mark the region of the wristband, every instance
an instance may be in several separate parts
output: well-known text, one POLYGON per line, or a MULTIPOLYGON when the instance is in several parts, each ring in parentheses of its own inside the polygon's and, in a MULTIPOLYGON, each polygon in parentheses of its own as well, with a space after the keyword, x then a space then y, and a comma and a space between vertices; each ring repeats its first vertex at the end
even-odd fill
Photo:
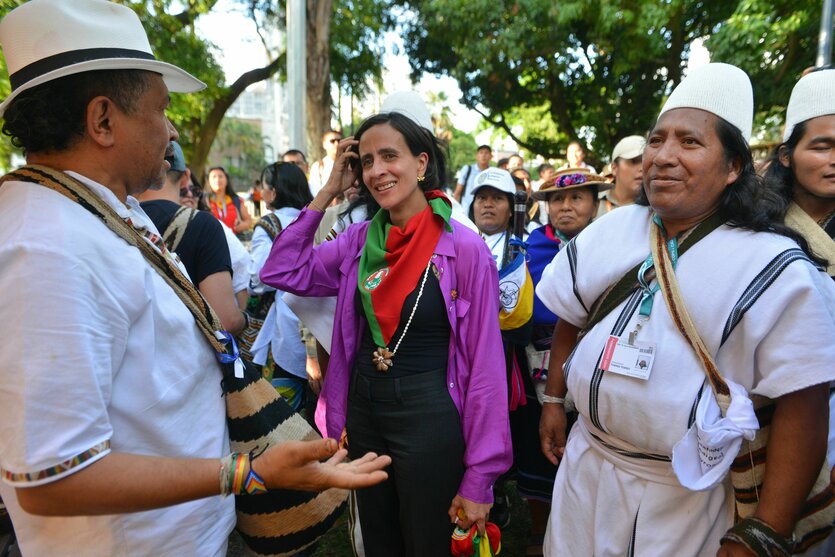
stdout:
POLYGON ((757 518, 750 517, 742 520, 727 531, 721 539, 720 543, 731 541, 742 545, 758 557, 790 557, 793 552, 794 543, 792 539, 785 538, 777 532, 767 523, 757 518))
POLYGON ((548 395, 543 393, 542 398, 542 403, 549 403, 556 404, 565 405, 566 399, 563 397, 557 397, 548 395))
POLYGON ((249 454, 243 453, 233 453, 221 459, 220 479, 221 491, 221 495, 226 496, 230 494, 238 495, 242 495, 246 494, 251 495, 266 493, 267 489, 264 480, 251 468, 251 458, 249 454))
POLYGON ((243 315, 244 319, 244 329, 245 329, 249 328, 250 324, 250 320, 249 316, 246 311, 240 311, 243 315))
POLYGON ((323 213, 325 212, 325 209, 322 208, 315 204, 313 200, 312 200, 308 203, 308 207, 312 207, 313 209, 323 213))

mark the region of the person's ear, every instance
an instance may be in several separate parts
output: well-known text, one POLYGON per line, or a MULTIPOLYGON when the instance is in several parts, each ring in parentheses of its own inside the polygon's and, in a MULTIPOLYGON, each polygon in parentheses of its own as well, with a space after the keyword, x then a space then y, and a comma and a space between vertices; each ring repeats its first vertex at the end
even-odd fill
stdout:
POLYGON ((739 178, 742 172, 742 162, 740 157, 736 157, 731 161, 728 175, 726 181, 726 187, 736 182, 739 178))
POLYGON ((112 147, 115 143, 114 126, 121 115, 112 100, 104 96, 98 96, 91 100, 87 106, 85 123, 87 134, 91 140, 102 147, 112 147))
POLYGON ((778 148, 778 159, 781 165, 786 168, 790 168, 791 164, 790 149, 784 144, 778 148))

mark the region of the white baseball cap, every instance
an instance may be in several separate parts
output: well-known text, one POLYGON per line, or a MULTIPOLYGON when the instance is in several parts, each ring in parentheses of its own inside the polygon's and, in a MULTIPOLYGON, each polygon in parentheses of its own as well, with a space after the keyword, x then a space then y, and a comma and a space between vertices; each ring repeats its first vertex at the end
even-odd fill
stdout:
POLYGON ((738 67, 723 63, 710 63, 693 69, 673 91, 661 111, 658 117, 671 110, 681 108, 694 108, 709 112, 723 119, 738 129, 742 134, 746 141, 750 141, 753 122, 753 92, 749 76, 738 67))
POLYGON ((11 93, 0 105, 0 116, 4 113, 8 105, 23 91, 53 80, 70 75, 97 70, 138 69, 160 74, 171 92, 193 92, 206 88, 204 83, 176 66, 156 60, 143 27, 136 13, 129 8, 106 0, 31 0, 8 13, 0 23, 0 38, 10 78, 11 93))
POLYGON ((510 172, 506 170, 498 168, 488 168, 476 175, 475 182, 475 186, 472 192, 474 197, 480 189, 484 187, 491 187, 508 194, 512 197, 515 195, 516 187, 510 172))
POLYGON ((645 141, 644 137, 636 135, 628 136, 620 140, 613 149, 611 160, 613 162, 620 158, 628 160, 636 158, 642 155, 645 147, 645 141))
POLYGON ((812 72, 801 78, 793 88, 786 113, 786 123, 782 142, 788 141, 796 125, 812 118, 835 114, 835 69, 812 72))

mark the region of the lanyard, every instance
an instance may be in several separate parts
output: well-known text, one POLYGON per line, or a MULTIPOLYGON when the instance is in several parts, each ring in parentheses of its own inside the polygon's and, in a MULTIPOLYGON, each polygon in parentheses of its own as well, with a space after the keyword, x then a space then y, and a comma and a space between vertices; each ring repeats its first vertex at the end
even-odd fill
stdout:
MULTIPOLYGON (((653 305, 654 295, 659 291, 660 287, 657 282, 651 287, 645 275, 655 265, 651 252, 639 269, 637 276, 638 281, 643 291, 643 295, 641 300, 639 313, 645 320, 649 318, 653 305)), ((667 245, 671 258, 673 269, 676 268, 678 257, 678 241, 675 237, 667 241, 667 245)), ((653 215, 653 223, 663 229, 663 223, 658 215, 653 215)))

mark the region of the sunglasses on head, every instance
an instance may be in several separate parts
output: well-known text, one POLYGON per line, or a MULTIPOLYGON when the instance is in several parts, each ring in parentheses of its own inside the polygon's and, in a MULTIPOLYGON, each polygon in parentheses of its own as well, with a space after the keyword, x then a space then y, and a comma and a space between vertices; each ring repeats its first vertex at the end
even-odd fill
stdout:
POLYGON ((188 197, 190 192, 193 197, 198 198, 202 196, 202 191, 197 187, 192 185, 187 187, 181 188, 179 193, 180 197, 188 197))

